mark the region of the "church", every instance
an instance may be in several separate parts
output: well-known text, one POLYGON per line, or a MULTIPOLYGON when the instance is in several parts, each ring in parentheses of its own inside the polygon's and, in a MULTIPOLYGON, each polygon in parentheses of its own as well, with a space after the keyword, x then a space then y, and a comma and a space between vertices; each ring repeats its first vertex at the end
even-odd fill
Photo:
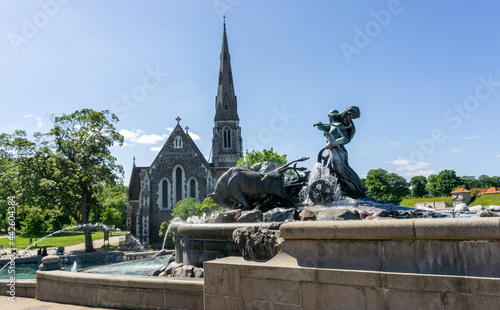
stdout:
POLYGON ((135 165, 135 157, 127 194, 127 230, 142 243, 160 247, 163 241, 158 235, 161 223, 171 220, 171 213, 177 202, 186 198, 193 198, 197 201, 201 201, 209 195, 214 190, 217 178, 230 168, 235 166, 238 160, 243 157, 241 131, 237 109, 237 100, 234 90, 225 22, 224 23, 217 92, 215 100, 215 112, 213 133, 211 162, 208 162, 189 135, 188 128, 184 129, 180 126, 181 117, 176 117, 177 124, 150 166, 146 167, 139 167, 135 165))

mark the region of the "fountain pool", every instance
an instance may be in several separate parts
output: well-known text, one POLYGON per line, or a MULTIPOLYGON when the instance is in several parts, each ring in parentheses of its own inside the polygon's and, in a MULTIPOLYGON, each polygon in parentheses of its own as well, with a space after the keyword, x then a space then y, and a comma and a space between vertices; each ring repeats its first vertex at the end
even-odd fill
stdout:
MULTIPOLYGON (((162 257, 141 259, 137 260, 118 263, 106 263, 100 262, 78 263, 77 266, 77 271, 80 272, 107 274, 134 275, 149 275, 150 272, 160 267, 167 261, 170 255, 160 256, 162 257)), ((24 263, 22 264, 16 264, 15 275, 17 279, 35 279, 38 269, 39 263, 24 263)), ((0 279, 9 279, 8 269, 0 271, 0 279)), ((61 265, 65 271, 71 271, 74 263, 61 265)))
POLYGON ((152 271, 160 267, 165 264, 170 257, 170 255, 163 256, 124 262, 111 264, 87 269, 82 272, 91 273, 105 274, 124 275, 148 276, 152 271))

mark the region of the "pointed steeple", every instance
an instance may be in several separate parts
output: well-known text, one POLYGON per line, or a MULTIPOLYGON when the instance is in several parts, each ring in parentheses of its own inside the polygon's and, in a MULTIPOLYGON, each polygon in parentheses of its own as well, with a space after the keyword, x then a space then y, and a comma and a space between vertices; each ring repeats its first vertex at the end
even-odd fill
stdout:
POLYGON ((216 111, 214 121, 214 127, 212 145, 212 163, 216 171, 217 178, 230 167, 234 167, 239 159, 243 157, 242 144, 241 129, 239 125, 239 117, 237 111, 237 100, 234 89, 228 44, 226 31, 225 21, 224 23, 222 45, 220 59, 220 64, 218 86, 216 100, 216 111))
POLYGON ((216 97, 216 112, 214 121, 225 121, 229 120, 238 121, 239 119, 237 112, 237 100, 234 89, 229 50, 228 46, 225 22, 224 24, 222 46, 221 50, 219 75, 217 96, 216 97))

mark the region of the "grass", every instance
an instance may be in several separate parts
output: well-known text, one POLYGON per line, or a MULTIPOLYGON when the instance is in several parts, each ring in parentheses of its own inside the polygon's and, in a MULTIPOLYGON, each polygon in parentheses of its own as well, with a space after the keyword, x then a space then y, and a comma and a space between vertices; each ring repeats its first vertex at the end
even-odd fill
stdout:
MULTIPOLYGON (((62 232, 44 240, 37 243, 33 248, 39 248, 48 247, 52 248, 61 246, 65 247, 83 243, 85 242, 84 232, 62 232)), ((29 237, 23 237, 19 235, 16 235, 14 247, 20 249, 24 249, 29 246, 29 237)), ((92 234, 92 241, 104 239, 104 232, 96 232, 92 234)), ((0 243, 4 243, 4 248, 10 248, 9 241, 7 238, 1 238, 0 243)), ((113 232, 112 237, 120 234, 114 233, 113 232)), ((35 238, 33 236, 33 243, 35 242, 35 238)), ((37 239, 40 240, 43 236, 37 239)))
POLYGON ((491 195, 482 195, 477 197, 471 202, 469 206, 474 206, 479 205, 486 206, 495 205, 500 206, 500 194, 493 194, 491 195))
POLYGON ((451 205, 453 205, 452 198, 451 196, 446 196, 444 197, 436 197, 428 198, 430 197, 418 198, 406 198, 402 200, 400 204, 401 206, 414 208, 417 203, 432 202, 440 202, 442 201, 447 203, 451 205))

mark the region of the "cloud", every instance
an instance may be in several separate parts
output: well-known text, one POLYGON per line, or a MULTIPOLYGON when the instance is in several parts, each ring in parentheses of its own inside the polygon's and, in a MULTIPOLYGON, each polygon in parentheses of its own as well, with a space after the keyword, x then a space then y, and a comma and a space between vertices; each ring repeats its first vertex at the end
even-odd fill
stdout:
POLYGON ((162 147, 150 147, 150 150, 154 152, 159 152, 160 151, 162 147))
POLYGON ((500 157, 500 154, 495 155, 498 157, 500 157))
POLYGON ((123 135, 125 140, 130 140, 128 141, 143 144, 154 144, 160 141, 164 140, 169 136, 166 134, 161 135, 155 134, 147 135, 143 134, 142 135, 143 131, 139 129, 133 131, 125 130, 127 129, 123 129, 118 132, 123 135))
POLYGON ((37 127, 42 127, 43 125, 42 121, 42 117, 34 117, 34 115, 32 114, 28 114, 21 116, 24 118, 34 118, 37 122, 37 127))
POLYGON ((409 172, 408 171, 405 175, 409 177, 418 176, 423 176, 427 177, 433 174, 436 174, 436 171, 432 170, 428 169, 430 170, 420 170, 409 172))
MULTIPOLYGON (((419 172, 419 173, 423 171, 424 172, 433 171, 431 170, 421 170, 426 167, 427 167, 431 164, 430 163, 422 162, 415 163, 415 164, 411 163, 411 161, 407 159, 398 159, 390 162, 386 162, 394 165, 397 166, 396 170, 398 171, 402 171, 407 172, 406 175, 415 174, 413 173, 419 172)), ((419 175, 421 174, 416 174, 419 175)))
POLYGON ((175 129, 174 128, 168 127, 166 129, 171 132, 175 129))
POLYGON ((453 148, 452 151, 455 152, 459 152, 463 150, 463 148, 453 148))
POLYGON ((386 163, 390 163, 394 165, 406 165, 410 164, 410 161, 406 159, 397 159, 399 160, 394 160, 390 162, 386 162, 386 163))
POLYGON ((194 133, 190 132, 188 132, 188 133, 192 140, 197 141, 197 140, 201 140, 201 137, 194 133))
POLYGON ((480 136, 467 136, 463 139, 467 140, 476 139, 480 138, 480 136))

